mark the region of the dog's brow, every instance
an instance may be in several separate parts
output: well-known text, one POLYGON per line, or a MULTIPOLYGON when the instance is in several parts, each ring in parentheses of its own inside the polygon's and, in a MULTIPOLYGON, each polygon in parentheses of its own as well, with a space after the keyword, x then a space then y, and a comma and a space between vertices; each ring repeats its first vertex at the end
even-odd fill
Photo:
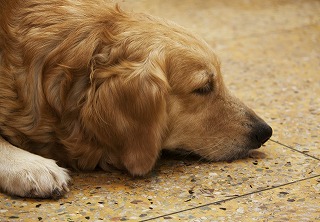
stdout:
POLYGON ((204 84, 205 84, 211 80, 214 76, 213 72, 201 71, 200 72, 196 72, 194 76, 193 81, 194 82, 196 87, 199 87, 203 85, 204 84))

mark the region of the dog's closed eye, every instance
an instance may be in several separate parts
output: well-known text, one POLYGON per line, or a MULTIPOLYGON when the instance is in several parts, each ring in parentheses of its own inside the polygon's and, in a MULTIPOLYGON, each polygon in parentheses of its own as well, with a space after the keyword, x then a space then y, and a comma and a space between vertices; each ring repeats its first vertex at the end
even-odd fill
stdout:
POLYGON ((213 90, 213 83, 212 81, 208 81, 205 85, 201 86, 201 87, 194 90, 193 93, 199 95, 206 95, 212 92, 213 90))

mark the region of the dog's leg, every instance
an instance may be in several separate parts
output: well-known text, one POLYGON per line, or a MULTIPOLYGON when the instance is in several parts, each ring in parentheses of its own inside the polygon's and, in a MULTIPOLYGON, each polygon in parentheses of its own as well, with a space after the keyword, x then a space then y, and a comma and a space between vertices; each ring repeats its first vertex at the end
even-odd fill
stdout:
POLYGON ((67 185, 70 178, 66 169, 59 167, 54 160, 44 158, 16 147, 7 142, 0 135, 0 189, 9 194, 24 197, 51 198, 58 198, 68 191, 67 185))

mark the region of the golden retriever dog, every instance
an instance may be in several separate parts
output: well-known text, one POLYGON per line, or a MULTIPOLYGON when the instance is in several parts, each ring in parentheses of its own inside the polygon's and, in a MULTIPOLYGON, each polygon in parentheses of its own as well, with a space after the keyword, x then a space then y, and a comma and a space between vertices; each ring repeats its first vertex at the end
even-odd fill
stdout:
POLYGON ((66 167, 81 170, 92 170, 98 167, 107 170, 110 166, 120 169, 124 169, 134 176, 144 175, 151 171, 162 149, 183 149, 212 161, 230 160, 246 156, 250 150, 258 148, 272 136, 272 129, 250 109, 229 93, 223 82, 218 59, 208 44, 198 36, 171 22, 143 14, 125 12, 103 0, 88 1, 79 0, 0 0, 0 189, 11 195, 48 198, 63 195, 68 189, 69 176, 66 167))

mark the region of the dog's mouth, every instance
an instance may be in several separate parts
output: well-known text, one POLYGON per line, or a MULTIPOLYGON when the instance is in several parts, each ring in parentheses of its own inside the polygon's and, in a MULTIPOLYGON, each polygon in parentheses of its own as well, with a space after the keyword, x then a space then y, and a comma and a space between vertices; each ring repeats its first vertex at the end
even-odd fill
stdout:
POLYGON ((204 159, 201 155, 191 151, 189 151, 186 149, 181 148, 178 148, 174 149, 163 149, 161 155, 161 157, 173 159, 179 159, 186 160, 184 159, 193 160, 199 160, 204 159))
POLYGON ((243 149, 245 149, 249 151, 250 150, 254 150, 258 149, 262 147, 264 143, 256 143, 254 144, 250 144, 243 149))
POLYGON ((268 137, 264 139, 261 141, 260 141, 257 139, 250 143, 246 148, 248 150, 255 150, 261 148, 271 137, 272 136, 268 137))
POLYGON ((230 140, 225 140, 225 142, 219 146, 215 147, 216 146, 212 147, 204 145, 203 147, 194 147, 183 144, 174 148, 168 148, 163 150, 164 156, 169 154, 178 158, 195 158, 199 160, 211 161, 215 162, 220 161, 230 161, 247 158, 250 154, 252 150, 256 150, 260 148, 271 138, 272 134, 272 128, 268 125, 263 122, 261 124, 257 124, 255 128, 247 135, 245 141, 238 141, 238 144, 230 142, 230 140))
MULTIPOLYGON (((238 147, 228 151, 229 152, 223 152, 218 155, 216 155, 215 150, 212 150, 208 152, 206 153, 201 153, 196 151, 199 150, 203 150, 201 149, 189 149, 182 146, 178 147, 180 148, 171 149, 173 148, 167 149, 163 149, 162 152, 161 156, 162 158, 166 158, 182 160, 194 160, 208 162, 217 162, 224 161, 231 162, 238 159, 243 159, 249 157, 251 150, 254 150, 259 148, 257 147, 251 149, 248 149, 248 147, 238 147)), ((206 149, 210 150, 210 148, 206 149)))

